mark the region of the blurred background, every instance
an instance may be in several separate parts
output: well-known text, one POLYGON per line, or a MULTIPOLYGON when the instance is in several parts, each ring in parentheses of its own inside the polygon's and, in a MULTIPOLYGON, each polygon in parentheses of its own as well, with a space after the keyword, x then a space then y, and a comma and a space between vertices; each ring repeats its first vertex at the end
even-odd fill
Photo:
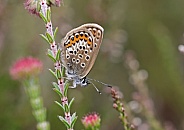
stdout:
MULTIPOLYGON (((132 95, 137 89, 130 79, 131 75, 125 64, 126 55, 128 50, 131 50, 139 64, 139 69, 144 71, 149 76, 144 82, 149 92, 149 96, 153 99, 154 107, 155 117, 165 129, 172 130, 180 130, 184 129, 184 55, 178 51, 178 45, 183 44, 184 22, 184 0, 169 0, 165 1, 157 0, 152 1, 144 0, 64 0, 64 5, 58 8, 52 6, 52 21, 55 27, 59 27, 56 40, 58 44, 68 31, 85 23, 92 22, 98 23, 105 29, 103 42, 95 64, 89 75, 90 78, 96 79, 106 83, 112 84, 118 87, 123 94, 123 99, 127 104, 133 100, 132 95)), ((47 69, 53 68, 53 63, 46 55, 48 44, 38 35, 45 32, 45 27, 41 19, 28 13, 24 8, 23 4, 23 0, 18 1, 2 0, 0 2, 0 130, 35 130, 36 122, 31 112, 31 106, 23 88, 19 82, 12 80, 9 74, 9 67, 19 58, 32 55, 31 56, 39 58, 44 64, 44 69, 40 77, 44 102, 48 112, 48 120, 50 121, 52 130, 66 129, 64 125, 58 120, 57 115, 63 115, 62 110, 53 101, 60 100, 58 95, 52 89, 52 82, 56 80, 47 69)), ((78 87, 75 89, 70 89, 69 93, 70 99, 75 96, 75 101, 72 108, 72 112, 77 112, 78 118, 75 129, 83 129, 80 119, 89 112, 95 111, 100 114, 102 121, 102 130, 124 130, 118 117, 118 112, 112 108, 112 100, 108 94, 104 91, 104 86, 100 84, 95 83, 102 93, 100 96, 92 86, 84 88, 78 87)), ((146 120, 142 114, 139 118, 139 124, 146 124, 146 120)), ((152 129, 148 127, 142 127, 142 130, 152 129)), ((130 121, 134 120, 130 118, 130 121)))

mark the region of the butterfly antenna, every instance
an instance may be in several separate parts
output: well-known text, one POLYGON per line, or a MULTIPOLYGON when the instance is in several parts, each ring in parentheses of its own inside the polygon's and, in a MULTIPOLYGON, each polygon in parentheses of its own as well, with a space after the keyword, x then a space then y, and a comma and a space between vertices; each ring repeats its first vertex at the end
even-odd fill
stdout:
POLYGON ((95 84, 89 81, 89 83, 93 85, 93 86, 99 94, 102 94, 99 90, 95 85, 95 84))
MULTIPOLYGON (((112 88, 112 86, 108 84, 102 82, 95 79, 91 79, 89 78, 87 79, 92 80, 96 82, 100 83, 105 86, 112 88)), ((91 81, 91 83, 92 83, 92 82, 91 81)))

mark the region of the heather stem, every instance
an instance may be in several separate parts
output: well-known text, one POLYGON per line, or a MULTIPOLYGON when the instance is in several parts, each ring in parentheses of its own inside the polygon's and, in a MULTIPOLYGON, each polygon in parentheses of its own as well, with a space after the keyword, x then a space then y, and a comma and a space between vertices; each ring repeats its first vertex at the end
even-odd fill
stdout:
POLYGON ((39 81, 32 77, 27 79, 23 81, 23 83, 28 96, 29 96, 30 102, 32 108, 32 112, 37 122, 37 130, 50 130, 50 126, 49 122, 46 121, 46 108, 43 107, 43 100, 41 96, 40 95, 41 91, 40 90, 40 86, 38 82, 39 81))
POLYGON ((119 117, 122 122, 123 125, 125 130, 134 130, 134 126, 128 121, 128 117, 126 111, 125 113, 125 108, 123 102, 122 102, 120 97, 118 93, 118 91, 117 91, 113 88, 111 88, 111 95, 114 101, 113 100, 113 104, 114 102, 113 107, 119 112, 120 116, 119 117))
POLYGON ((61 99, 61 103, 55 101, 62 109, 64 112, 64 118, 63 116, 59 116, 59 119, 64 123, 68 130, 73 130, 74 125, 77 118, 76 113, 71 114, 70 109, 71 106, 74 100, 68 101, 68 87, 69 89, 68 81, 63 79, 64 75, 65 68, 63 66, 63 69, 61 64, 60 57, 60 53, 61 51, 57 45, 55 41, 55 35, 57 31, 57 27, 53 32, 53 28, 51 20, 51 10, 50 6, 47 5, 46 0, 41 0, 40 3, 41 8, 40 13, 40 15, 42 19, 45 23, 46 31, 45 35, 41 35, 50 45, 50 49, 48 49, 48 56, 54 61, 54 65, 55 69, 54 71, 50 69, 51 73, 56 77, 57 81, 57 83, 53 82, 54 90, 57 92, 61 99))

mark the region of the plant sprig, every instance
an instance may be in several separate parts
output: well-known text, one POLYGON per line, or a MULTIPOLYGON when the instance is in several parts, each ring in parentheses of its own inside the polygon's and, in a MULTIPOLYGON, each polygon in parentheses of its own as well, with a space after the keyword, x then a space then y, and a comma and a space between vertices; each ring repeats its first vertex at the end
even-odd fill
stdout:
POLYGON ((54 30, 53 28, 51 20, 51 10, 50 6, 46 3, 46 0, 41 0, 39 4, 40 4, 40 11, 39 13, 41 18, 45 24, 46 30, 45 34, 40 34, 43 39, 50 45, 50 49, 48 49, 48 53, 47 54, 50 59, 54 62, 55 69, 54 70, 50 69, 49 70, 54 76, 57 80, 57 84, 56 82, 53 82, 53 86, 54 86, 53 90, 59 95, 61 99, 61 103, 57 101, 54 102, 63 110, 64 114, 64 116, 58 116, 58 117, 65 125, 68 130, 73 130, 74 125, 77 119, 76 113, 71 114, 71 112, 70 112, 72 104, 74 100, 74 98, 71 98, 73 99, 69 101, 68 98, 68 91, 69 85, 67 80, 63 79, 64 75, 65 68, 62 68, 61 62, 60 59, 60 55, 61 51, 55 41, 55 39, 58 29, 58 27, 57 26, 54 30))

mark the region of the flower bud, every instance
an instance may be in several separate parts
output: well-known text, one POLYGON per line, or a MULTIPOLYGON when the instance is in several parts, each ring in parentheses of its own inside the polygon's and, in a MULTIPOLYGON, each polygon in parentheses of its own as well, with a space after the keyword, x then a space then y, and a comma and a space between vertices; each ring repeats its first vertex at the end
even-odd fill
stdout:
POLYGON ((99 115, 95 113, 90 113, 92 114, 89 114, 83 117, 82 122, 86 129, 87 128, 96 128, 100 127, 100 122, 101 120, 99 115))
POLYGON ((35 58, 29 57, 25 57, 27 58, 23 58, 18 60, 14 63, 10 69, 10 75, 11 75, 13 79, 17 79, 19 80, 24 79, 31 76, 35 76, 38 75, 41 71, 43 66, 41 61, 35 58))
POLYGON ((32 15, 40 16, 39 13, 39 9, 40 11, 39 6, 38 0, 25 0, 24 6, 26 10, 28 10, 29 13, 34 14, 32 15))

